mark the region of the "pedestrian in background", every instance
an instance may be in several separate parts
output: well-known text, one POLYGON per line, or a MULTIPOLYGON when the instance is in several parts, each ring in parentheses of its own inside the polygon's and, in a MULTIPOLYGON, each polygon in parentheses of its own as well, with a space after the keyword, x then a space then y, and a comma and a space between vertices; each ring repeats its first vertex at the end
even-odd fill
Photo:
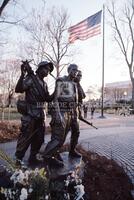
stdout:
POLYGON ((85 118, 87 118, 88 106, 87 105, 83 105, 84 117, 85 118))
POLYGON ((91 108, 91 118, 92 120, 94 115, 95 109, 95 107, 93 105, 91 108))

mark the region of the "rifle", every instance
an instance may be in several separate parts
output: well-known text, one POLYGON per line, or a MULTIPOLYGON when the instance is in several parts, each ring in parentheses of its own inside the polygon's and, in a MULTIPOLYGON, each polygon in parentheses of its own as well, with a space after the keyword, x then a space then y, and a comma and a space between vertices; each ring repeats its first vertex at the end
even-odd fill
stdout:
POLYGON ((99 129, 95 126, 90 122, 89 122, 82 117, 79 117, 80 120, 89 125, 96 129, 99 129))
MULTIPOLYGON (((44 101, 44 99, 46 95, 44 91, 44 90, 43 86, 40 85, 35 74, 34 73, 34 72, 29 64, 32 60, 28 61, 29 60, 23 61, 22 60, 23 65, 24 63, 25 69, 30 77, 31 77, 33 81, 36 86, 39 93, 42 101, 44 101)), ((38 101, 40 101, 39 99, 38 101)))

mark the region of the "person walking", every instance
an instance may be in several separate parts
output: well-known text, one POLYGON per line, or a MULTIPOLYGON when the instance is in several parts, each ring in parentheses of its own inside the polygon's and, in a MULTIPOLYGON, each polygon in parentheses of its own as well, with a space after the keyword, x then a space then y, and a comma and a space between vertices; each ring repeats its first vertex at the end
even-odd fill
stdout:
POLYGON ((92 104, 91 109, 91 118, 92 120, 94 115, 95 109, 95 108, 92 104))
POLYGON ((84 116, 85 120, 87 118, 88 106, 87 105, 83 105, 84 116))

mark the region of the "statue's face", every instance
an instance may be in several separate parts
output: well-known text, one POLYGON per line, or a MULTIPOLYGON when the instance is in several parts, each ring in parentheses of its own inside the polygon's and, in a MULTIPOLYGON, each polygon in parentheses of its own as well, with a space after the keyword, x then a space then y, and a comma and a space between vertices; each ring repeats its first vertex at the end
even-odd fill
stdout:
POLYGON ((77 77, 76 77, 79 82, 80 82, 82 77, 82 73, 78 72, 77 77))
POLYGON ((49 64, 48 66, 42 67, 40 71, 40 75, 42 78, 47 77, 50 72, 50 69, 49 64))
POLYGON ((78 70, 77 72, 77 69, 72 69, 70 73, 70 77, 73 78, 75 78, 77 74, 78 70))

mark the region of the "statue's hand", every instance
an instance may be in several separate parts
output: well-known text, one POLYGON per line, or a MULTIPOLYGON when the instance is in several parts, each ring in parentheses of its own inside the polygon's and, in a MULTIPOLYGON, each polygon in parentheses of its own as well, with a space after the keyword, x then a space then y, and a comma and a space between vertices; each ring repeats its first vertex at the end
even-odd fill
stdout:
POLYGON ((25 64, 22 64, 21 67, 21 75, 24 76, 25 76, 27 71, 26 72, 26 68, 25 64))
POLYGON ((25 60, 27 61, 22 61, 21 70, 22 75, 25 75, 26 73, 29 74, 34 74, 34 73, 29 63, 31 61, 29 61, 25 60))

